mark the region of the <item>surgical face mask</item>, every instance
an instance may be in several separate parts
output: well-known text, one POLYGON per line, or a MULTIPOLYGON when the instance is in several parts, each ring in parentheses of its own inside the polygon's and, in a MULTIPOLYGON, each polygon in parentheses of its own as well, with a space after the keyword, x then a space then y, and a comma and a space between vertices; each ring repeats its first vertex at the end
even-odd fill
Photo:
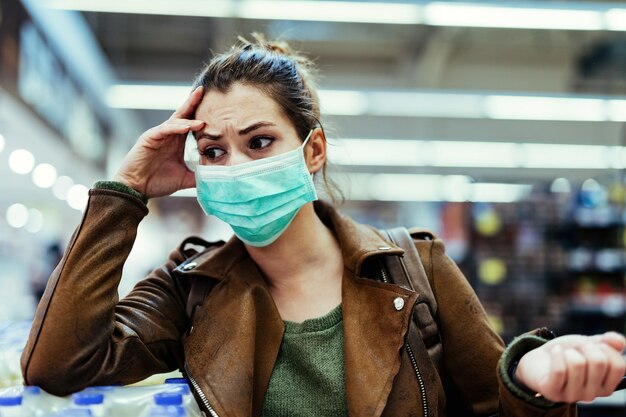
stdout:
POLYGON ((287 228, 301 207, 308 202, 318 200, 311 175, 308 171, 304 156, 304 148, 311 134, 310 132, 303 144, 296 149, 277 155, 232 166, 195 165, 197 197, 199 204, 207 215, 213 215, 229 224, 237 236, 248 245, 259 247, 267 246, 276 240, 287 228))

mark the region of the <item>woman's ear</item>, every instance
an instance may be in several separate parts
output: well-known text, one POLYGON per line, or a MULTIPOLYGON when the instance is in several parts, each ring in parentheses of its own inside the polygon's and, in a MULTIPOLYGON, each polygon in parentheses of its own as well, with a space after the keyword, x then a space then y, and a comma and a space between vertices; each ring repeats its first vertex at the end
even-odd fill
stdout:
POLYGON ((311 173, 315 173, 322 169, 326 162, 326 140, 324 132, 322 128, 319 127, 312 130, 310 137, 304 149, 305 158, 309 172, 311 173))

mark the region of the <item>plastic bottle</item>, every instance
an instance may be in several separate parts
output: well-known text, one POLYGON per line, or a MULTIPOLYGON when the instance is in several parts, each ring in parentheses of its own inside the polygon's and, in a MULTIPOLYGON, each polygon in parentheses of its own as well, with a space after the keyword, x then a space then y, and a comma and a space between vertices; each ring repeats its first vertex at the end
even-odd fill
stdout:
POLYGON ((166 416, 187 417, 188 415, 183 405, 183 395, 179 392, 163 392, 155 394, 153 398, 154 402, 154 405, 150 407, 144 417, 166 416))
POLYGON ((91 410, 84 408, 67 408, 57 412, 51 415, 57 417, 93 417, 91 410))
POLYGON ((76 409, 85 409, 90 410, 92 415, 95 417, 104 417, 105 413, 104 406, 104 394, 95 390, 86 390, 72 395, 72 401, 73 403, 71 408, 76 409))
POLYGON ((22 402, 23 398, 22 395, 8 394, 10 395, 6 395, 0 396, 0 417, 22 417, 22 402))
POLYGON ((187 412, 189 417, 202 417, 202 413, 195 399, 191 394, 191 388, 190 390, 189 380, 186 378, 169 378, 165 380, 166 392, 180 392, 183 396, 183 406, 187 412), (176 388, 172 391, 168 386, 170 385, 176 388))
POLYGON ((36 386, 25 386, 22 393, 23 397, 23 401, 22 406, 24 414, 29 417, 48 417, 69 406, 70 401, 67 398, 55 396, 47 393, 36 386))

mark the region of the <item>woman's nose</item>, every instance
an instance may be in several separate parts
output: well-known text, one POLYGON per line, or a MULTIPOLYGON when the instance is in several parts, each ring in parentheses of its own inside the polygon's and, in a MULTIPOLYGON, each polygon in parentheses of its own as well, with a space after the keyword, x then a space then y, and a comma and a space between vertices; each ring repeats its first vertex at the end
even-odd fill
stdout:
POLYGON ((232 151, 234 152, 231 152, 228 159, 226 163, 229 166, 238 165, 245 162, 249 162, 251 159, 249 156, 242 152, 236 151, 232 151))

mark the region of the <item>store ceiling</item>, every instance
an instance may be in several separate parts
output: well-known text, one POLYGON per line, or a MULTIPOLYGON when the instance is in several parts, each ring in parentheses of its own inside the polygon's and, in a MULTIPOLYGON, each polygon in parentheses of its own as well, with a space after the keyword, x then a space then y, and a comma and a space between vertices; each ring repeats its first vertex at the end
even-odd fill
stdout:
MULTIPOLYGON (((188 85, 212 52, 222 52, 239 36, 261 31, 270 37, 282 36, 315 60, 320 70, 320 87, 326 89, 346 89, 464 91, 481 94, 517 93, 534 95, 589 94, 604 96, 618 96, 626 94, 626 37, 623 32, 440 27, 435 26, 247 19, 93 12, 83 11, 83 15, 121 84, 167 84, 188 85)), ((360 138, 387 138, 450 141, 504 141, 517 143, 536 142, 568 144, 621 145, 621 123, 615 122, 468 119, 447 117, 359 116, 328 116, 326 123, 333 128, 335 137, 360 138)), ((347 168, 363 172, 384 172, 464 174, 481 181, 544 182, 560 176, 578 179, 606 173, 596 169, 511 169, 460 167, 357 166, 347 168)), ((168 118, 169 111, 154 110, 132 110, 145 129, 168 118)))

